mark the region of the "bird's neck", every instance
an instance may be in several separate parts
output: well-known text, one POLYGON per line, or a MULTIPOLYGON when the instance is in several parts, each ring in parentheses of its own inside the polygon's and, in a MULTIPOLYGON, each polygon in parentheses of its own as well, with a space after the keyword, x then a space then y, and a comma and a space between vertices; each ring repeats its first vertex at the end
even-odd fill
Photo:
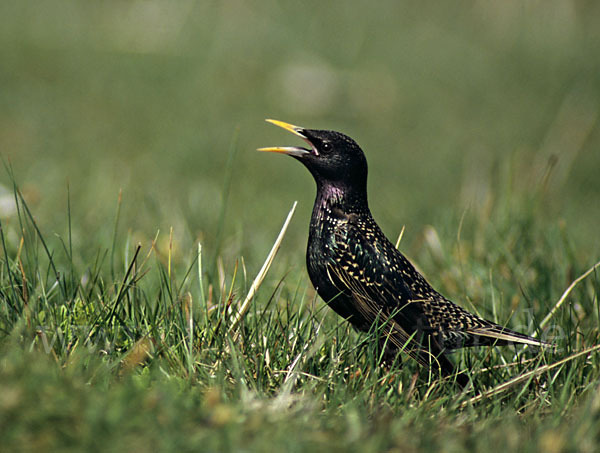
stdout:
POLYGON ((343 184, 339 184, 328 182, 323 183, 317 183, 317 191, 314 212, 334 209, 339 210, 347 214, 368 214, 369 212, 366 188, 349 187, 343 184))

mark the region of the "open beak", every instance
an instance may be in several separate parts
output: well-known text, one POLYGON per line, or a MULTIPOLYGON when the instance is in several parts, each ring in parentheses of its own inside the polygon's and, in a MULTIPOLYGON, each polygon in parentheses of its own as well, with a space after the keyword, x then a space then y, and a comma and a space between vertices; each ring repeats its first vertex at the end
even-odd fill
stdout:
POLYGON ((310 149, 299 147, 271 147, 259 148, 257 151, 281 153, 297 157, 300 157, 308 154, 312 154, 318 156, 318 152, 315 147, 310 141, 304 133, 305 129, 301 127, 280 121, 271 119, 266 119, 266 121, 282 128, 302 138, 305 142, 309 144, 310 149))

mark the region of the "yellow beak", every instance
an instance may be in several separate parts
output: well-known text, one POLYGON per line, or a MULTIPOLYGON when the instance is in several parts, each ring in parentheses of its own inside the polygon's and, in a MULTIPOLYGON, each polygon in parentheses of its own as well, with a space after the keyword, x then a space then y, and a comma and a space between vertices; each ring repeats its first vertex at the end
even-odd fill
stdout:
POLYGON ((278 120, 270 119, 266 119, 266 121, 277 126, 282 128, 302 138, 310 145, 312 150, 307 150, 303 148, 297 147, 271 147, 259 148, 258 151, 265 152, 271 152, 280 153, 297 156, 314 153, 315 155, 319 155, 314 147, 302 132, 304 128, 287 123, 278 120))
POLYGON ((294 134, 299 136, 305 138, 305 136, 299 132, 303 130, 303 128, 298 126, 297 126, 277 120, 271 119, 266 119, 265 121, 280 127, 293 133, 294 134))

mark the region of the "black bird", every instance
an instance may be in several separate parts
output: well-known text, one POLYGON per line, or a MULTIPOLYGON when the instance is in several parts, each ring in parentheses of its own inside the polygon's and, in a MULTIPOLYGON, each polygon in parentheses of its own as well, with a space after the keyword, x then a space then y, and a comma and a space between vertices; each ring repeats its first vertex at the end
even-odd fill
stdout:
MULTIPOLYGON (((271 147, 258 150, 290 155, 305 165, 316 181, 317 193, 311 219, 306 259, 309 277, 318 293, 333 310, 361 331, 367 331, 376 325, 380 327, 380 340, 389 361, 402 350, 422 364, 438 371, 444 376, 452 376, 455 368, 446 355, 457 348, 481 345, 503 345, 515 343, 544 346, 548 344, 478 317, 455 304, 437 292, 385 236, 371 215, 367 198, 367 162, 362 150, 350 137, 336 131, 307 129, 275 120, 266 120, 304 139, 309 147, 271 147)), ((470 381, 464 374, 455 374, 456 381, 463 387, 470 381)))

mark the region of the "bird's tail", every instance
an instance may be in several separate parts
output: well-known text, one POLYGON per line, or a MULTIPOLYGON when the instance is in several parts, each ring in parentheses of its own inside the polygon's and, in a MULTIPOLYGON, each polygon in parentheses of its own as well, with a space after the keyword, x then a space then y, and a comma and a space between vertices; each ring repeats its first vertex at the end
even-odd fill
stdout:
POLYGON ((499 345, 522 344, 544 348, 554 348, 553 344, 509 329, 490 322, 483 326, 470 328, 466 330, 470 341, 465 342, 464 347, 482 345, 499 345))

